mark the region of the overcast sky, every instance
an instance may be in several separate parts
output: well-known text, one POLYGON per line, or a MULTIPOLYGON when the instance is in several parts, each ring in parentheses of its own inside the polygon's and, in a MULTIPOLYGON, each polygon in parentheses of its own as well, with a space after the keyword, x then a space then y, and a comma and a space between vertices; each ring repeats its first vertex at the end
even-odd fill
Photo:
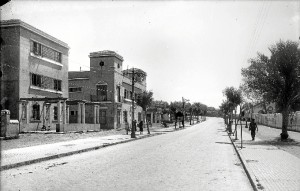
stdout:
POLYGON ((159 1, 70 1, 43 1, 13 1, 1 7, 1 20, 14 19, 19 19, 65 42, 70 46, 69 63, 69 70, 89 70, 89 52, 108 50, 114 51, 124 57, 123 69, 137 67, 147 72, 147 89, 153 91, 155 100, 174 101, 181 101, 182 96, 193 102, 200 102, 218 108, 224 98, 222 91, 229 86, 239 87, 241 80, 241 68, 249 66, 248 59, 255 57, 258 51, 269 55, 268 47, 281 39, 299 41, 300 31, 300 1, 159 1))

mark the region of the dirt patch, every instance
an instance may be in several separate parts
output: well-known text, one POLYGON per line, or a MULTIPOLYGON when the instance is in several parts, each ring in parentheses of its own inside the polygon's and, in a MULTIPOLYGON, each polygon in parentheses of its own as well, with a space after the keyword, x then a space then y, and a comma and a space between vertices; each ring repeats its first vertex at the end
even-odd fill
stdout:
POLYGON ((101 130, 103 131, 95 132, 75 133, 55 134, 44 134, 32 133, 20 134, 18 139, 2 140, 1 141, 1 150, 7 150, 16 148, 20 148, 33 146, 45 144, 50 144, 60 142, 68 141, 87 138, 92 137, 101 137, 105 136, 114 135, 125 134, 125 130, 118 131, 114 130, 101 130))

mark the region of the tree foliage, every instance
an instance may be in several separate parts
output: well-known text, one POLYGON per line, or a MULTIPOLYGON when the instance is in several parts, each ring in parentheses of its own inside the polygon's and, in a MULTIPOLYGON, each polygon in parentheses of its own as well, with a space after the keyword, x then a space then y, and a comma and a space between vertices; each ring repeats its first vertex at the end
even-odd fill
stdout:
POLYGON ((243 83, 243 87, 251 94, 254 99, 269 102, 275 102, 280 112, 285 106, 289 109, 300 100, 300 55, 300 51, 298 48, 298 43, 290 41, 282 42, 284 41, 280 41, 275 45, 271 46, 269 49, 271 53, 271 57, 268 57, 263 54, 258 53, 257 57, 250 60, 251 65, 247 68, 242 68, 243 83))
POLYGON ((240 89, 237 89, 233 87, 229 87, 225 88, 223 92, 227 99, 230 104, 231 102, 231 106, 233 106, 235 108, 243 102, 242 93, 240 89))
POLYGON ((193 103, 193 105, 194 109, 195 107, 195 111, 197 115, 206 115, 208 107, 206 107, 208 106, 204 104, 199 102, 197 102, 193 103))
POLYGON ((223 100, 222 104, 219 106, 220 110, 226 115, 230 114, 232 107, 233 109, 233 104, 227 100, 225 101, 223 100))
POLYGON ((282 134, 281 138, 286 139, 288 136, 287 131, 288 119, 288 115, 291 110, 296 108, 300 101, 300 51, 298 48, 299 44, 297 42, 289 41, 280 41, 273 45, 269 49, 271 54, 270 57, 260 53, 254 59, 250 59, 250 67, 242 69, 243 83, 244 88, 252 94, 257 96, 257 98, 267 102, 275 102, 277 109, 283 114, 282 134))
POLYGON ((142 107, 145 112, 147 108, 151 106, 153 99, 153 92, 151 91, 143 91, 142 93, 137 96, 137 100, 136 100, 138 105, 142 107))

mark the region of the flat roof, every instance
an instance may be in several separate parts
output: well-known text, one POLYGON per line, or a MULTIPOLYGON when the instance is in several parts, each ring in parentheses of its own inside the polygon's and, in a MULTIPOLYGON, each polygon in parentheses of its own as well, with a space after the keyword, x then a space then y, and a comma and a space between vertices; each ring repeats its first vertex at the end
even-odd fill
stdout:
POLYGON ((114 51, 106 50, 102 50, 104 51, 92 52, 90 53, 89 57, 108 57, 113 56, 121 60, 122 61, 124 61, 123 57, 115 52, 114 51))
POLYGON ((12 27, 19 26, 24 28, 30 31, 42 36, 47 39, 52 41, 64 47, 69 49, 70 48, 67 43, 64 42, 42 31, 22 21, 18 19, 13 19, 9 20, 4 20, 0 21, 0 26, 3 27, 12 27))

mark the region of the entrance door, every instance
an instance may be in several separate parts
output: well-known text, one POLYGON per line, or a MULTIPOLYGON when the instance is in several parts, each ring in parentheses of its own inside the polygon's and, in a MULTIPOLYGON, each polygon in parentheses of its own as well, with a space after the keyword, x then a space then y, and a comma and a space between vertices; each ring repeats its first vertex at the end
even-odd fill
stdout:
POLYGON ((121 110, 117 110, 117 128, 120 128, 121 126, 121 110))
POLYGON ((106 110, 100 110, 99 120, 100 122, 100 126, 104 128, 107 128, 107 122, 106 117, 107 119, 106 114, 106 110))

